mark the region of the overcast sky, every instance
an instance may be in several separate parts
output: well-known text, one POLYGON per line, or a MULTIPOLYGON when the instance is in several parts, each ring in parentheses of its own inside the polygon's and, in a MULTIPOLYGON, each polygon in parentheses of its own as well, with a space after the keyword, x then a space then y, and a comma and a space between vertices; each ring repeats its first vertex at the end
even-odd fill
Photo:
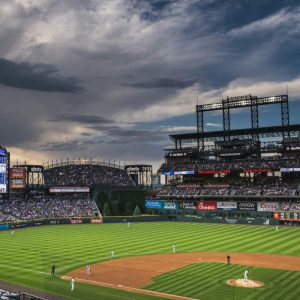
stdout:
MULTIPOLYGON (((224 97, 250 94, 260 96, 283 95, 288 87, 291 104, 291 123, 300 123, 299 111, 300 89, 300 1, 248 0, 42 0, 0 0, 0 144, 11 152, 12 162, 42 163, 54 160, 90 157, 125 162, 153 163, 156 168, 163 160, 163 149, 170 144, 168 137, 169 133, 195 131, 195 107, 198 98, 199 104, 218 102, 224 97)), ((205 122, 207 130, 219 130, 221 119, 212 114, 205 122)), ((262 111, 271 124, 277 124, 272 111, 262 111)), ((237 118, 235 127, 245 127, 251 121, 237 118)))

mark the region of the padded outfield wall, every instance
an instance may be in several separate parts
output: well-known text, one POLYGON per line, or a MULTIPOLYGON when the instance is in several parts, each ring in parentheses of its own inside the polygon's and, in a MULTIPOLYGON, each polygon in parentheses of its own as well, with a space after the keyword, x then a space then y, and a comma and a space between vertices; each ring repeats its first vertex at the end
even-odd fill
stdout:
POLYGON ((253 224, 276 225, 280 224, 285 225, 300 225, 300 201, 298 206, 295 205, 289 210, 288 202, 284 202, 248 201, 204 201, 182 200, 183 201, 171 200, 167 201, 163 200, 145 200, 145 206, 148 211, 156 212, 162 215, 170 216, 174 219, 189 221, 221 223, 240 224, 253 224))

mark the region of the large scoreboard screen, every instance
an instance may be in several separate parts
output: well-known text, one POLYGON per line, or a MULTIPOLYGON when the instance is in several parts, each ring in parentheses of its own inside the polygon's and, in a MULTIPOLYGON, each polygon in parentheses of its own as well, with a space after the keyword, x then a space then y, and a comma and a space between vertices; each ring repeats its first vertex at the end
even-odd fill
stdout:
POLYGON ((8 173, 8 152, 4 149, 0 147, 0 194, 4 194, 7 193, 8 173))

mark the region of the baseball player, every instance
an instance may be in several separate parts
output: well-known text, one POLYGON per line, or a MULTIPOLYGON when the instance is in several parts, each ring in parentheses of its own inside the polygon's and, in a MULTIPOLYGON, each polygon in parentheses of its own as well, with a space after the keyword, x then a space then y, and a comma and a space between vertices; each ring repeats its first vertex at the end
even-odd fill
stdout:
POLYGON ((13 237, 15 233, 12 229, 11 234, 13 237))
POLYGON ((248 283, 248 270, 246 269, 244 273, 244 283, 248 283))
POLYGON ((71 280, 71 291, 73 291, 75 287, 75 280, 74 275, 71 280))
POLYGON ((277 233, 279 229, 279 226, 277 225, 275 227, 277 233))
POLYGON ((130 226, 130 222, 127 223, 129 229, 130 226))
POLYGON ((113 260, 115 257, 115 252, 113 251, 111 251, 111 256, 113 260))
POLYGON ((231 263, 231 259, 230 255, 227 255, 227 263, 230 264, 231 263))
POLYGON ((88 264, 86 267, 86 271, 87 275, 90 275, 91 273, 91 265, 88 264))
POLYGON ((176 253, 176 247, 175 243, 172 247, 173 254, 174 253, 176 253))
POLYGON ((55 265, 52 265, 51 272, 51 276, 55 276, 55 267, 56 269, 55 265))

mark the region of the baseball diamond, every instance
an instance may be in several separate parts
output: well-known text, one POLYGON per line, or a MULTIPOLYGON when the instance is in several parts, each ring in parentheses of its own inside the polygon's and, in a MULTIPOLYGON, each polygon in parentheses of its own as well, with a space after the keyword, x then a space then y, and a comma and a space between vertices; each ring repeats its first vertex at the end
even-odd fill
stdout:
POLYGON ((132 223, 129 229, 126 222, 119 224, 46 226, 16 230, 15 235, 11 236, 10 232, 0 233, 1 253, 0 264, 1 268, 0 279, 30 287, 49 293, 58 294, 67 298, 84 299, 151 299, 158 298, 185 299, 171 296, 175 295, 195 299, 220 299, 222 294, 222 299, 283 299, 295 299, 295 295, 299 294, 300 266, 299 229, 292 227, 283 227, 278 233, 271 226, 261 226, 206 224, 167 222, 155 222, 151 223, 132 223), (258 289, 244 289, 227 285, 228 280, 242 278, 245 268, 249 268, 249 279, 263 282, 264 286, 258 289), (75 288, 71 295, 69 281, 60 279, 60 276, 76 276, 75 288), (56 264, 56 277, 50 277, 51 267, 56 264), (87 276, 85 269, 86 264, 91 263, 91 274, 87 276), (116 258, 112 260, 110 256, 111 249, 115 250, 116 258), (172 246, 175 242, 177 254, 172 253, 172 246), (232 263, 228 264, 226 257, 230 253, 232 263), (146 290, 155 292, 145 295, 146 290), (101 286, 96 281, 106 283, 101 286), (138 279, 134 285, 134 278, 138 279))

